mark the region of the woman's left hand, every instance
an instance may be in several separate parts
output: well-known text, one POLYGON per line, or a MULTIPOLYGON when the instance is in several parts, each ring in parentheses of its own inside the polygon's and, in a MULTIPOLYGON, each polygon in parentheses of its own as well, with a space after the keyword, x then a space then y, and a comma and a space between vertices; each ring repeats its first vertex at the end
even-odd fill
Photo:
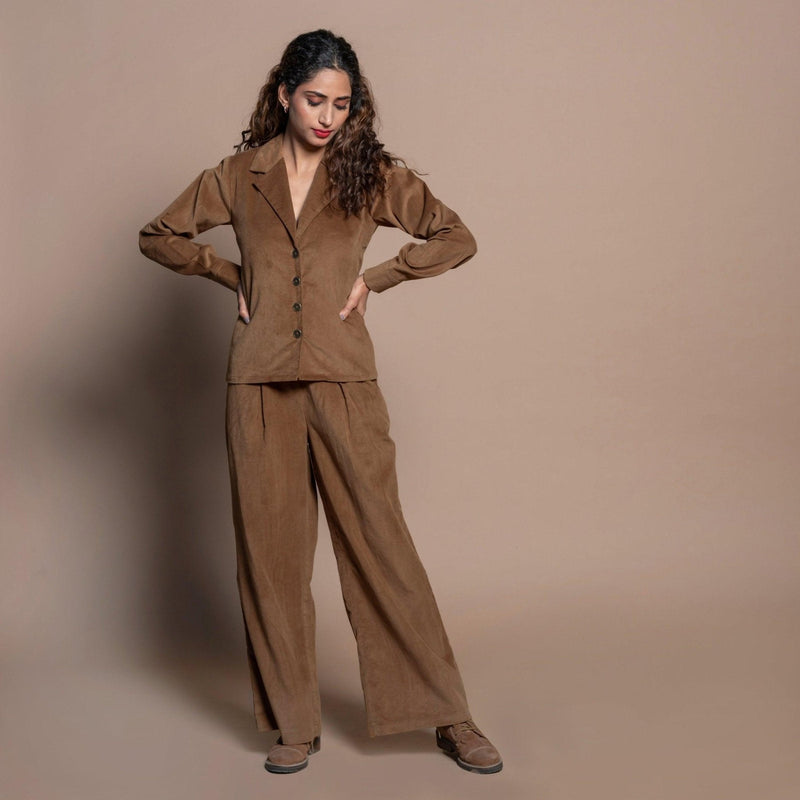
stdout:
POLYGON ((362 276, 363 275, 359 275, 354 283, 345 306, 338 314, 343 321, 354 309, 363 317, 366 312, 367 296, 370 290, 367 286, 362 276))

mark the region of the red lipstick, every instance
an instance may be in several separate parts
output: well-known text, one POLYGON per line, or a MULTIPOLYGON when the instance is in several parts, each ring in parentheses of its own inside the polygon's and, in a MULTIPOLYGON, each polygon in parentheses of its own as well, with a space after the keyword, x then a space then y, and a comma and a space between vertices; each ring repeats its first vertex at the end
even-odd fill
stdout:
POLYGON ((322 139, 326 138, 330 135, 331 131, 329 130, 312 129, 314 133, 317 137, 322 139))

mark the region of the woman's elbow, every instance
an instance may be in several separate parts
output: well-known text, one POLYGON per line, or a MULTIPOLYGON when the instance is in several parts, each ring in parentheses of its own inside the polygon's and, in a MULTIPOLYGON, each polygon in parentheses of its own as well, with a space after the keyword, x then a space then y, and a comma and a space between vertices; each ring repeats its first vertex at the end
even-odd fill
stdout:
POLYGON ((468 243, 469 257, 472 258, 477 252, 477 242, 473 234, 469 231, 467 231, 468 235, 468 243))
POLYGON ((474 236, 466 226, 462 226, 460 232, 460 247, 462 254, 462 263, 472 258, 477 252, 477 242, 474 236))

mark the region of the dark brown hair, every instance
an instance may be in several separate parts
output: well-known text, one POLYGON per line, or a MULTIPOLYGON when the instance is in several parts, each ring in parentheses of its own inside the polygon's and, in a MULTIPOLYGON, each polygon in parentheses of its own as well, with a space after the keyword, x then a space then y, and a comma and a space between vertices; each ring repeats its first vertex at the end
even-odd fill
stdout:
POLYGON ((393 164, 407 166, 403 160, 386 151, 374 132, 377 118, 374 99, 367 79, 361 73, 355 52, 346 40, 324 29, 299 35, 288 44, 278 65, 272 68, 260 92, 248 129, 242 132, 242 140, 235 148, 237 152, 260 146, 284 131, 286 127, 286 116, 278 100, 278 88, 283 82, 291 96, 299 85, 310 80, 322 69, 338 69, 348 74, 351 87, 350 111, 346 120, 322 155, 330 177, 334 199, 347 215, 357 213, 385 189, 387 169, 393 164))

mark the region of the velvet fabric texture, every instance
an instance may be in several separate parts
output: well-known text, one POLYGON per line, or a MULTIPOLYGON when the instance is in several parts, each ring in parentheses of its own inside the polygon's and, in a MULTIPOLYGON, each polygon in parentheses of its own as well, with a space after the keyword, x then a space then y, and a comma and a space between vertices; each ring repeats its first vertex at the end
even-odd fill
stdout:
POLYGON ((404 519, 398 495, 394 443, 389 434, 389 414, 376 379, 359 382, 305 381, 228 385, 226 427, 237 546, 237 577, 245 626, 256 722, 260 730, 279 729, 284 743, 311 741, 321 733, 320 702, 316 668, 314 604, 310 587, 317 536, 318 488, 331 534, 345 606, 356 641, 369 735, 373 736, 454 723, 471 718, 463 683, 427 576, 404 519))
POLYGON ((240 279, 251 316, 249 324, 237 318, 232 335, 226 379, 229 383, 254 383, 293 380, 363 380, 377 378, 373 345, 363 316, 355 309, 344 321, 338 316, 361 269, 364 251, 378 226, 394 226, 425 242, 408 242, 395 257, 365 270, 362 275, 370 291, 381 292, 406 280, 436 276, 463 263, 477 252, 474 238, 455 212, 434 197, 423 180, 407 168, 394 166, 389 174, 386 192, 350 218, 333 203, 325 161, 319 163, 299 217, 295 219, 282 146, 283 134, 259 147, 225 157, 215 168, 204 170, 164 212, 140 229, 139 248, 146 256, 180 273, 205 276, 235 291, 240 279), (232 224, 241 254, 241 266, 218 256, 212 245, 193 242, 192 238, 213 226, 232 224))

